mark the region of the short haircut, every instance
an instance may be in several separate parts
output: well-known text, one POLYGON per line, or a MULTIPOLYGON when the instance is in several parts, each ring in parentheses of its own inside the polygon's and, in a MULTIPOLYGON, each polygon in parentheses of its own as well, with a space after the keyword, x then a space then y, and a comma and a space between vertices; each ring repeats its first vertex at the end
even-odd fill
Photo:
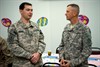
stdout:
POLYGON ((19 9, 22 10, 23 10, 25 5, 29 5, 32 6, 32 4, 27 2, 24 2, 20 4, 19 9))
POLYGON ((68 8, 70 6, 73 7, 77 10, 78 15, 80 11, 80 10, 79 6, 76 4, 71 4, 67 5, 68 8))

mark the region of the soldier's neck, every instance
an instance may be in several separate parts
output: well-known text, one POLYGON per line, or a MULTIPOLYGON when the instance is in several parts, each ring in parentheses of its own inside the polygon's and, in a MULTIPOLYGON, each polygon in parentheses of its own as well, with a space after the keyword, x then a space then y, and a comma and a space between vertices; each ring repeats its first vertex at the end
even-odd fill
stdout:
POLYGON ((29 24, 29 19, 27 19, 21 18, 21 21, 26 24, 29 24))
POLYGON ((79 18, 76 18, 71 20, 71 24, 73 25, 77 24, 79 20, 77 19, 79 18))

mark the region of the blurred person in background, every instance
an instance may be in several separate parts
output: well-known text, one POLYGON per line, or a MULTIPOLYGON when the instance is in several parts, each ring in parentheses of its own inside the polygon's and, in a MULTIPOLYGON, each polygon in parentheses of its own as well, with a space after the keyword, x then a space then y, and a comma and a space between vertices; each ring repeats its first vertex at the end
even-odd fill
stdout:
POLYGON ((6 40, 0 36, 0 67, 12 67, 12 59, 13 55, 12 57, 10 50, 8 48, 6 40))

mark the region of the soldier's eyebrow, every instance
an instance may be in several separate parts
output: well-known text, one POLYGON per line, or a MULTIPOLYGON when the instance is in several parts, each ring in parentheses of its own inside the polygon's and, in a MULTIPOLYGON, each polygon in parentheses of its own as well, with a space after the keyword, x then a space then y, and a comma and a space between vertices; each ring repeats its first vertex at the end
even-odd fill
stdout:
POLYGON ((27 8, 26 10, 29 11, 31 10, 32 11, 34 10, 32 9, 27 8))

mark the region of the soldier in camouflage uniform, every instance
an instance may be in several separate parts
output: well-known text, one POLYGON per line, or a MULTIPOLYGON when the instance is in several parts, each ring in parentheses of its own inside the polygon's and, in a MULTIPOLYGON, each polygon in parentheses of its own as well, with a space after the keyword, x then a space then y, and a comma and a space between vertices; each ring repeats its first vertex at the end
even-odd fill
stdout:
POLYGON ((32 5, 30 3, 24 2, 19 6, 19 10, 21 14, 21 19, 16 23, 12 24, 8 30, 8 39, 9 47, 12 52, 14 56, 13 61, 13 67, 40 67, 42 64, 42 60, 41 56, 45 49, 46 44, 44 42, 44 37, 42 32, 37 25, 37 24, 31 21, 30 20, 32 16, 32 10, 33 12, 32 5))
POLYGON ((4 40, 0 35, 0 67, 8 67, 8 65, 12 63, 12 57, 9 49, 8 49, 6 40, 4 40))
POLYGON ((79 22, 78 18, 79 10, 79 6, 76 4, 70 4, 67 6, 66 15, 65 13, 67 20, 68 20, 72 23, 67 24, 65 28, 64 29, 62 36, 62 40, 60 45, 59 46, 60 50, 61 49, 59 53, 60 57, 60 63, 62 67, 88 67, 88 58, 91 53, 91 43, 92 45, 91 38, 91 32, 89 28, 90 27, 88 27, 81 22, 79 22))

